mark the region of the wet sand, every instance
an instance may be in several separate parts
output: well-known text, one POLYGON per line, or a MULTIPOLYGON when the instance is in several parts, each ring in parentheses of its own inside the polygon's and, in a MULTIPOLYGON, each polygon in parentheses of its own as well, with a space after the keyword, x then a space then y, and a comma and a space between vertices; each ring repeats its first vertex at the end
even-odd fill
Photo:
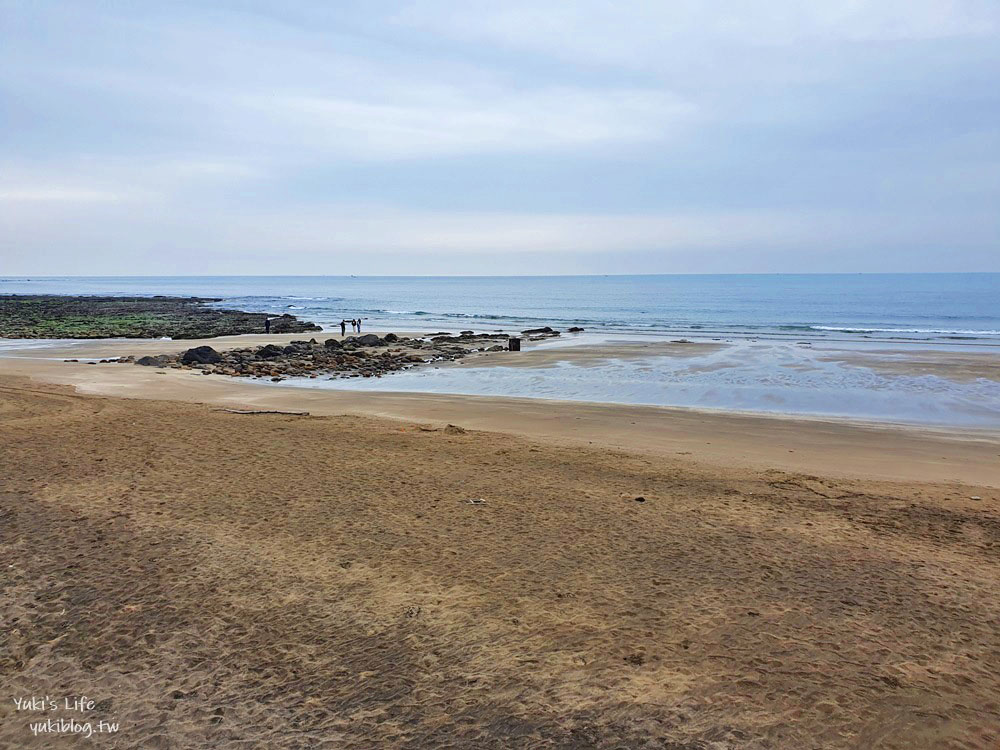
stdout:
POLYGON ((905 375, 932 375, 962 382, 966 382, 981 379, 1000 381, 1000 354, 985 354, 977 352, 926 350, 873 350, 847 353, 843 352, 820 357, 823 361, 838 362, 869 368, 881 373, 905 375))
MULTIPOLYGON (((14 711, 10 695, 88 695, 98 703, 85 717, 119 722, 119 732, 94 738, 94 746, 114 748, 686 748, 995 748, 1000 740, 1000 557, 1000 495, 996 483, 885 481, 741 466, 719 460, 690 438, 683 456, 513 435, 351 415, 305 417, 224 413, 218 405, 98 396, 0 374, 2 579, 0 747, 77 748, 84 740, 68 736, 32 738, 26 722, 39 716, 14 711)), ((838 462, 862 457, 868 447, 840 432, 838 462)))
POLYGON ((477 367, 501 366, 508 367, 549 368, 565 362, 578 366, 591 367, 613 360, 638 360, 659 357, 697 357, 717 351, 727 345, 721 343, 707 342, 654 341, 645 342, 629 341, 604 342, 599 344, 574 344, 569 336, 565 339, 526 343, 523 352, 497 352, 473 361, 477 367))

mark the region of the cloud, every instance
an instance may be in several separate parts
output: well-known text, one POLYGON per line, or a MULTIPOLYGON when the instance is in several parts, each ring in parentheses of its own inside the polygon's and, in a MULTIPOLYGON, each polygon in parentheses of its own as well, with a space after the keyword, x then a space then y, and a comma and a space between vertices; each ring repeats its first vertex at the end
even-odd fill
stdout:
POLYGON ((669 3, 650 3, 639 0, 580 0, 571 4, 552 0, 512 0, 502 3, 473 0, 459 4, 445 0, 417 0, 404 6, 392 19, 397 23, 472 41, 486 41, 568 57, 585 62, 617 63, 655 68, 678 49, 685 53, 698 46, 707 51, 726 44, 791 46, 806 43, 919 40, 990 36, 1000 31, 1000 8, 990 0, 854 0, 850 2, 804 3, 794 0, 719 0, 709 3, 697 0, 675 0, 669 3))
POLYGON ((126 200, 127 196, 111 192, 54 186, 17 187, 7 188, 0 186, 0 202, 18 203, 23 202, 69 202, 73 203, 108 202, 115 202, 126 200))
POLYGON ((396 96, 370 96, 366 99, 347 96, 307 96, 247 97, 240 102, 281 135, 345 159, 421 158, 462 154, 527 153, 592 145, 657 141, 671 136, 692 112, 694 107, 665 92, 615 89, 594 92, 562 87, 523 92, 492 87, 467 91, 454 87, 413 86, 396 96))
MULTIPOLYGON (((126 274, 170 274, 174 268, 195 265, 202 274, 231 274, 234 268, 257 273, 457 274, 510 273, 720 272, 842 270, 845 263, 855 270, 885 271, 900 263, 925 270, 944 270, 956 261, 941 253, 937 238, 950 235, 949 252, 965 251, 980 263, 990 256, 976 232, 955 232, 950 214, 929 212, 919 216, 872 211, 863 214, 822 211, 697 211, 651 214, 485 212, 425 211, 378 205, 270 208, 249 212, 236 207, 152 203, 86 205, 73 203, 35 205, 32 210, 7 210, 0 201, 0 252, 18 251, 5 266, 5 273, 42 274, 58 261, 65 273, 126 274)), ((996 235, 1000 230, 1000 217, 987 210, 975 223, 996 235)))
MULTIPOLYGON (((410 55, 402 59, 382 59, 370 49, 323 45, 308 31, 264 28, 237 15, 238 29, 181 16, 159 25, 101 17, 73 33, 64 59, 53 59, 34 47, 13 58, 0 75, 29 109, 54 111, 56 118, 67 118, 69 107, 79 103, 72 126, 82 138, 99 128, 115 128, 127 148, 136 135, 156 148, 165 139, 175 148, 186 143, 191 152, 243 159, 251 152, 256 159, 331 159, 380 161, 473 154, 522 153, 587 146, 641 143, 668 139, 690 121, 696 106, 669 90, 613 82, 597 85, 572 80, 524 82, 519 75, 496 69, 410 55), (111 33, 108 48, 80 56, 76 48, 95 46, 111 33)), ((94 140, 107 145, 107 130, 94 140)))
POLYGON ((8 4, 0 53, 0 262, 27 272, 272 272, 293 261, 300 272, 337 272, 346 257, 369 272, 451 271, 501 268, 506 257, 552 270, 757 270, 855 268, 998 268, 1000 236, 995 208, 1000 197, 1000 6, 992 0, 865 0, 808 4, 790 0, 647 3, 629 0, 390 3, 230 0, 215 4, 68 4, 40 1, 8 4))

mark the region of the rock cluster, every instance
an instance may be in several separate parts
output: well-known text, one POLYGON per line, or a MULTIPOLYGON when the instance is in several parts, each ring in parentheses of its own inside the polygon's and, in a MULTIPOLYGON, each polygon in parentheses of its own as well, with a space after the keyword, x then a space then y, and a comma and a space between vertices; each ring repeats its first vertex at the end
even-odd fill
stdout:
POLYGON ((456 360, 475 352, 500 351, 506 348, 498 344, 487 346, 493 339, 507 339, 507 334, 476 334, 469 332, 456 337, 446 334, 427 340, 401 337, 391 333, 382 338, 374 334, 348 337, 342 340, 331 338, 321 343, 314 339, 307 341, 293 341, 285 346, 271 344, 219 352, 208 346, 200 346, 181 353, 137 358, 127 357, 120 360, 146 366, 199 370, 205 374, 266 378, 277 382, 289 377, 375 377, 430 362, 456 360))
POLYGON ((484 334, 476 334, 470 331, 462 331, 459 336, 453 336, 449 334, 434 334, 430 340, 436 344, 449 343, 459 343, 466 344, 479 341, 492 340, 507 340, 510 336, 504 333, 484 334))
POLYGON ((223 361, 221 355, 211 347, 206 345, 192 348, 184 352, 181 357, 182 364, 217 364, 223 361))
POLYGON ((548 326, 545 327, 523 330, 522 334, 528 337, 528 341, 537 341, 547 338, 560 336, 560 332, 548 326))

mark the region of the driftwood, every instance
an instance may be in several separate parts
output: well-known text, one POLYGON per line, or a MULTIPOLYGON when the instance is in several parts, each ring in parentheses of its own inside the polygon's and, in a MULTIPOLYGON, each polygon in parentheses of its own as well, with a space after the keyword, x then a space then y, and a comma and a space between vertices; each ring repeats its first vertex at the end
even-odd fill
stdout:
POLYGON ((237 414, 247 414, 251 415, 264 414, 274 414, 300 416, 309 416, 309 412, 305 411, 291 411, 269 410, 256 410, 230 409, 221 409, 220 411, 237 414))

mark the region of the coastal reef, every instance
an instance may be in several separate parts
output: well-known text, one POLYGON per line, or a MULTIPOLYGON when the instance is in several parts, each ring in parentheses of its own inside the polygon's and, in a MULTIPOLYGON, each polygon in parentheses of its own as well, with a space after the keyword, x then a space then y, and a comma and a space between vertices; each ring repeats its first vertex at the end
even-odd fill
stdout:
POLYGON ((237 377, 267 378, 277 382, 289 377, 374 377, 428 363, 458 360, 474 353, 503 351, 506 347, 495 340, 508 338, 506 334, 476 334, 465 331, 461 336, 439 335, 427 340, 402 337, 390 333, 382 337, 372 334, 342 339, 332 338, 320 343, 317 339, 293 341, 284 346, 274 344, 217 351, 209 346, 199 346, 180 353, 135 358, 125 357, 118 361, 165 368, 199 370, 206 374, 215 374, 237 377))
POLYGON ((40 295, 2 295, 0 299, 0 338, 44 338, 62 339, 95 338, 156 338, 191 339, 264 332, 266 319, 270 318, 270 332, 275 333, 294 333, 321 330, 319 326, 287 314, 274 318, 266 314, 216 308, 205 305, 220 299, 188 297, 119 297, 40 295))

